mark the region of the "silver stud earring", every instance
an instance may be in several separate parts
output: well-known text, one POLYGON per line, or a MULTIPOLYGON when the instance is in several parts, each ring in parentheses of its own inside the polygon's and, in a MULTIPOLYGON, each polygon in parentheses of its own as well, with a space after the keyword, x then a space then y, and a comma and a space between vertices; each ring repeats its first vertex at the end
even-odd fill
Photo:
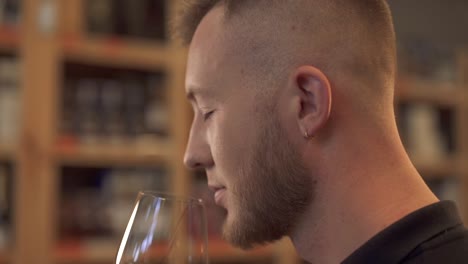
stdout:
POLYGON ((307 139, 314 138, 314 135, 310 135, 306 129, 304 132, 304 137, 307 139))

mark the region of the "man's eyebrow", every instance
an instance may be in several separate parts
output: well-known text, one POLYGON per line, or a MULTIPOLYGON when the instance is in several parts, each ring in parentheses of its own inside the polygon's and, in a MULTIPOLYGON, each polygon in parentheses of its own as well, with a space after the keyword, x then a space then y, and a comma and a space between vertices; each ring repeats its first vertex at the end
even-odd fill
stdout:
POLYGON ((188 100, 193 102, 197 102, 196 96, 202 96, 207 97, 211 96, 211 92, 209 92, 206 90, 199 87, 194 86, 190 86, 187 88, 187 92, 186 96, 188 100))

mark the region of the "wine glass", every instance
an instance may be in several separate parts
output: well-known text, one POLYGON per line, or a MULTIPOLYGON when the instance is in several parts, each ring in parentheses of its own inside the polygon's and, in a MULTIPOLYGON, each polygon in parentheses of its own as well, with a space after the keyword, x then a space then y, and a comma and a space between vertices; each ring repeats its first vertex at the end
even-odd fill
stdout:
POLYGON ((144 191, 138 194, 137 200, 118 250, 115 262, 117 264, 138 264, 142 263, 149 264, 167 264, 171 263, 180 264, 208 264, 206 216, 203 202, 199 199, 178 197, 173 195, 162 193, 144 191))

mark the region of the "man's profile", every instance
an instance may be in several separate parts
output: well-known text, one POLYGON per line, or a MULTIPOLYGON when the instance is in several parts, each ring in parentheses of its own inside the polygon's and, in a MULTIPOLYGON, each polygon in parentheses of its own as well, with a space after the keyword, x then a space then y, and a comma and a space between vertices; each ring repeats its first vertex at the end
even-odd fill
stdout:
POLYGON ((453 202, 440 202, 428 188, 406 154, 396 127, 393 103, 396 62, 395 34, 389 7, 385 0, 189 0, 181 14, 176 33, 190 46, 187 66, 186 91, 195 113, 185 157, 187 167, 205 170, 217 204, 225 208, 227 212, 223 230, 224 236, 230 243, 245 249, 289 236, 301 258, 311 263, 443 263, 468 263, 468 237, 453 202))

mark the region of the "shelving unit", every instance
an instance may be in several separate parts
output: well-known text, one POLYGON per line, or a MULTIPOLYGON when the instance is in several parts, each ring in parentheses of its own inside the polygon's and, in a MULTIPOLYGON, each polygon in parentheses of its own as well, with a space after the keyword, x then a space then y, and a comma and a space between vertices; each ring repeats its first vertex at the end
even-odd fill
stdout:
POLYGON ((13 147, 0 145, 0 161, 9 161, 14 160, 15 152, 14 148, 13 147))
MULTIPOLYGON (((19 46, 21 42, 21 35, 20 30, 18 26, 8 25, 0 25, 0 54, 4 55, 13 56, 18 56, 19 46)), ((11 161, 15 159, 16 149, 13 145, 15 144, 7 144, 0 142, 0 161, 11 161)))
POLYGON ((162 142, 161 143, 148 146, 138 146, 128 147, 107 145, 81 146, 72 149, 58 148, 55 153, 55 159, 63 165, 90 166, 103 166, 107 165, 116 166, 132 166, 141 165, 139 166, 151 165, 157 162, 169 162, 173 156, 173 148, 170 143, 162 142))
POLYGON ((14 26, 8 26, 2 25, 4 26, 0 26, 0 51, 3 52, 13 53, 16 52, 18 47, 21 42, 21 33, 19 28, 14 26))
MULTIPOLYGON (((184 84, 186 49, 171 41, 134 39, 127 37, 88 35, 85 29, 84 12, 84 0, 22 0, 22 20, 20 26, 0 26, 0 53, 14 54, 20 57, 23 65, 21 81, 22 90, 21 107, 21 130, 18 146, 14 148, 0 145, 0 161, 14 162, 16 169, 14 195, 15 244, 11 250, 0 250, 0 263, 24 264, 29 263, 41 264, 60 263, 112 263, 117 244, 108 241, 91 243, 83 240, 60 241, 57 232, 59 222, 61 167, 105 167, 109 168, 130 167, 165 166, 170 172, 169 191, 179 195, 191 194, 194 178, 182 164, 191 118, 190 108, 185 99, 184 84), (91 146, 77 143, 67 144, 60 143, 60 103, 65 74, 62 68, 67 62, 97 67, 138 70, 164 73, 168 111, 170 115, 167 138, 162 138, 151 144, 118 146, 102 143, 91 146), (53 26, 37 22, 48 14, 53 26), (44 4, 51 4, 53 8, 44 13, 44 4)), ((468 78, 468 54, 461 54, 459 62, 460 73, 455 84, 416 80, 403 76, 399 79, 396 94, 396 103, 424 103, 453 110, 455 127, 453 136, 457 149, 441 160, 430 162, 413 157, 414 163, 427 180, 441 180, 455 176, 460 182, 462 210, 468 220, 468 193, 468 78)), ((288 240, 249 252, 240 251, 217 239, 210 239, 209 248, 212 263, 227 261, 243 263, 257 263, 261 261, 277 264, 287 264, 300 263, 288 240)), ((175 17, 177 0, 166 0, 167 18, 175 17)))
POLYGON ((8 243, 11 238, 11 234, 12 222, 11 216, 12 212, 10 196, 10 187, 12 183, 12 174, 13 166, 12 162, 15 158, 13 156, 9 156, 8 159, 2 159, 0 156, 0 246, 0 264, 9 263, 10 257, 9 243, 8 243))
POLYGON ((0 264, 12 263, 12 258, 14 257, 11 253, 12 246, 10 242, 12 240, 13 232, 12 206, 11 187, 15 180, 15 173, 18 150, 16 142, 5 138, 6 134, 12 134, 8 132, 1 128, 7 123, 4 118, 7 116, 12 116, 12 104, 7 104, 5 98, 12 99, 11 93, 5 94, 5 91, 18 91, 18 84, 10 82, 14 76, 9 75, 6 79, 5 70, 12 74, 12 65, 6 69, 5 61, 16 62, 15 59, 19 57, 19 49, 21 42, 21 31, 18 25, 2 23, 3 19, 0 23, 0 66, 1 70, 0 85, 0 99, 0 112, 0 125, 0 216, 0 234, 1 238, 0 257, 0 264))
POLYGON ((456 85, 458 84, 450 83, 435 83, 430 81, 407 78, 401 78, 398 82, 398 86, 396 92, 396 97, 399 102, 423 102, 438 105, 451 107, 463 104, 465 92, 456 85))
MULTIPOLYGON (((468 220, 468 187, 468 167, 466 165, 468 158, 468 146, 467 142, 468 128, 468 83, 466 77, 468 73, 468 53, 465 51, 460 51, 457 55, 456 66, 457 72, 455 81, 445 81, 425 80, 418 78, 405 76, 404 74, 398 79, 396 90, 396 105, 405 104, 409 105, 418 104, 423 104, 449 113, 448 129, 450 139, 445 138, 446 142, 451 142, 452 147, 447 147, 446 153, 440 158, 433 160, 428 160, 422 157, 412 156, 412 160, 418 170, 428 182, 435 182, 454 181, 458 182, 457 196, 458 205, 463 215, 464 219, 468 220)), ((448 118, 447 116, 440 119, 448 118)))
MULTIPOLYGON (((116 249, 114 244, 105 242, 101 243, 79 244, 75 244, 71 243, 64 243, 60 245, 56 248, 54 257, 56 263, 111 263, 115 257, 115 253, 116 249)), ((161 256, 165 249, 166 248, 161 247, 153 250, 151 254, 157 259, 161 256)))
POLYGON ((412 158, 412 160, 419 172, 422 173, 427 180, 438 179, 447 177, 449 175, 457 175, 462 171, 459 160, 451 157, 449 157, 444 160, 441 160, 436 162, 430 163, 423 161, 418 161, 417 158, 412 158))
MULTIPOLYGON (((18 166, 15 191, 15 244, 11 258, 13 263, 35 263, 39 264, 62 263, 112 263, 118 243, 107 240, 68 239, 64 241, 58 237, 62 173, 62 168, 126 168, 163 166, 170 172, 169 191, 179 195, 189 195, 192 183, 191 176, 182 163, 191 117, 190 108, 185 99, 184 84, 186 49, 172 41, 136 39, 109 35, 87 34, 84 21, 85 0, 49 1, 23 0, 22 21, 19 27, 0 27, 0 52, 18 53, 22 60, 22 129, 18 147, 14 151, 0 146, 0 159, 14 159, 18 166), (61 100, 67 73, 63 66, 71 63, 85 66, 163 73, 165 78, 167 111, 170 115, 168 130, 169 137, 163 137, 149 144, 138 144, 112 145, 107 143, 83 144, 74 139, 69 142, 60 135, 61 111, 61 100), (47 14, 53 25, 39 23, 47 14), (48 12, 44 15, 44 5, 48 5, 48 12)), ((218 240, 210 240, 210 257, 213 263, 225 260, 248 263, 266 260, 276 263, 294 263, 296 256, 283 254, 281 259, 274 257, 284 248, 285 242, 248 252, 239 251, 218 240)), ((177 1, 167 0, 167 18, 174 17, 177 1)), ((11 255, 0 254, 0 263, 11 255)), ((159 253, 155 250, 156 259, 159 253)))
POLYGON ((171 59, 169 55, 171 51, 168 46, 158 42, 150 43, 143 41, 135 41, 109 37, 93 38, 81 38, 77 36, 61 37, 61 44, 63 52, 63 56, 67 61, 78 62, 82 62, 94 65, 122 67, 129 67, 135 69, 148 69, 169 68, 171 59))
POLYGON ((5 251, 0 251, 0 263, 8 263, 10 262, 10 258, 9 254, 5 251))
MULTIPOLYGON (((56 263, 111 263, 115 254, 115 245, 104 242, 105 243, 100 243, 85 245, 73 245, 72 243, 64 244, 58 247, 55 252, 55 257, 56 263)), ((274 248, 271 246, 253 250, 247 253, 246 252, 232 247, 221 241, 212 241, 215 242, 209 245, 210 249, 210 260, 215 263, 218 262, 233 261, 254 263, 256 261, 261 261, 268 260, 273 261, 274 253, 274 248)), ((164 252, 164 247, 153 249, 153 253, 156 259, 164 252)))

